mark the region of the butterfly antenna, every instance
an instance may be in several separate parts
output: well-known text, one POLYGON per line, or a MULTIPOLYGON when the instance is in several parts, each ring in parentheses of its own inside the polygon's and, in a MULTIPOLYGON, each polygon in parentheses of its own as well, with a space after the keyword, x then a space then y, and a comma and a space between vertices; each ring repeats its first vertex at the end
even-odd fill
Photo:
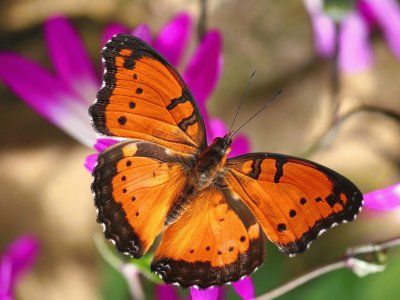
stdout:
POLYGON ((231 131, 233 127, 239 112, 244 101, 246 97, 250 86, 252 82, 256 75, 256 70, 255 70, 250 77, 250 78, 243 94, 242 97, 241 101, 237 109, 234 117, 228 132, 232 132, 231 131))
POLYGON ((269 99, 265 105, 259 110, 250 118, 236 130, 231 134, 230 135, 231 138, 242 128, 247 124, 254 118, 264 110, 268 108, 271 104, 273 102, 282 94, 282 90, 279 90, 273 97, 269 99))

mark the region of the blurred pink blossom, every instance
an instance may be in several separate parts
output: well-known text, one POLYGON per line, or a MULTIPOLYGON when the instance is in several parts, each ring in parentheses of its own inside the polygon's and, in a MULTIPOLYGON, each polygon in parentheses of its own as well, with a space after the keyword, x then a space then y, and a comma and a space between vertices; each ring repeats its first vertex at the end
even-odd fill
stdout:
POLYGON ((364 206, 371 209, 380 210, 387 210, 400 209, 400 182, 391 186, 381 189, 369 192, 364 195, 364 206))
POLYGON ((336 27, 334 20, 323 10, 323 0, 304 0, 305 6, 311 18, 314 35, 314 46, 317 53, 323 57, 333 57, 336 46, 338 50, 338 67, 341 71, 348 72, 357 72, 365 70, 371 67, 373 60, 372 47, 370 41, 370 34, 372 29, 376 26, 380 29, 386 41, 394 56, 400 59, 400 7, 396 0, 356 0, 355 9, 347 14, 336 27))

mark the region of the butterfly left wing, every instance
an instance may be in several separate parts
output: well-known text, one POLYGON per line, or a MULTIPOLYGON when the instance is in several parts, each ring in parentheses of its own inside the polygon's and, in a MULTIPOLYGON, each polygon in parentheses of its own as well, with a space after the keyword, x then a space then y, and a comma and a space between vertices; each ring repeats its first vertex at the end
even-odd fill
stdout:
POLYGON ((240 278, 253 272, 263 262, 265 253, 265 241, 263 233, 256 219, 246 206, 227 189, 210 188, 196 197, 195 201, 191 202, 185 209, 184 213, 172 224, 165 230, 160 244, 155 254, 151 267, 152 271, 160 275, 165 282, 178 284, 183 287, 196 286, 202 289, 239 280, 240 278))
POLYGON ((112 146, 100 153, 96 166, 93 172, 93 180, 92 187, 96 207, 98 211, 97 221, 104 225, 105 236, 115 243, 118 250, 138 258, 148 251, 156 238, 162 231, 167 220, 173 218, 177 201, 186 181, 185 168, 184 162, 190 163, 183 157, 171 150, 153 143, 137 140, 126 140, 112 146))
POLYGON ((90 107, 90 111, 95 129, 100 133, 105 135, 145 140, 155 143, 184 154, 195 154, 206 147, 206 139, 204 122, 197 104, 180 75, 163 57, 147 44, 138 38, 124 34, 119 34, 106 44, 102 51, 105 68, 103 85, 97 96, 96 102, 90 107))
POLYGON ((353 220, 362 207, 362 195, 358 188, 346 178, 330 169, 310 161, 284 155, 265 153, 254 153, 228 159, 225 182, 246 204, 258 219, 269 239, 279 247, 282 252, 292 255, 305 251, 313 240, 328 228, 337 224, 353 220))

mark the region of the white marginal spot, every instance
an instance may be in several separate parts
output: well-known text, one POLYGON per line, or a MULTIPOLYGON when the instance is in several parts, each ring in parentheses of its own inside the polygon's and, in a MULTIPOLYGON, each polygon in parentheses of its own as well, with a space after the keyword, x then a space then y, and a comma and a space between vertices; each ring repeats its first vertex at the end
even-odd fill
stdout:
POLYGON ((106 229, 106 225, 104 223, 100 223, 101 227, 102 227, 103 233, 104 233, 106 229))
POLYGON ((115 246, 116 245, 116 241, 113 239, 107 239, 115 246))

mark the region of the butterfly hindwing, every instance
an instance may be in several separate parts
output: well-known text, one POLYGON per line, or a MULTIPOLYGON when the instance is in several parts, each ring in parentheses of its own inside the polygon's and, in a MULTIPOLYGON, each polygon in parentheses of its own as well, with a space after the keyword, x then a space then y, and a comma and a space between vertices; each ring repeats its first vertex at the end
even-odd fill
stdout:
POLYGON ((182 153, 196 153, 206 147, 205 127, 200 111, 194 99, 179 73, 152 48, 140 39, 129 35, 119 34, 106 44, 102 51, 105 68, 103 88, 98 93, 96 103, 90 109, 95 129, 105 135, 147 140, 159 144, 182 153))
POLYGON ((310 243, 320 234, 328 228, 336 224, 353 220, 361 208, 362 204, 362 194, 349 180, 332 170, 310 161, 284 155, 265 153, 256 153, 228 159, 227 164, 226 182, 233 191, 238 194, 258 219, 268 238, 278 246, 280 250, 290 255, 305 251, 310 243))
POLYGON ((176 283, 183 287, 196 286, 200 288, 207 288, 211 286, 219 285, 238 280, 242 277, 250 274, 263 263, 265 252, 265 242, 264 235, 255 217, 239 199, 233 197, 229 189, 223 190, 211 187, 196 197, 196 201, 191 202, 177 221, 169 226, 165 231, 160 244, 156 252, 151 266, 152 270, 157 273, 168 283, 176 283))
POLYGON ((117 249, 129 254, 137 258, 143 255, 149 248, 158 234, 163 230, 168 213, 174 205, 174 201, 182 188, 186 179, 183 175, 182 158, 172 151, 158 145, 148 142, 131 140, 122 142, 110 147, 100 154, 95 168, 93 172, 93 180, 92 189, 94 194, 96 207, 98 211, 98 222, 104 224, 106 237, 115 242, 117 249))

